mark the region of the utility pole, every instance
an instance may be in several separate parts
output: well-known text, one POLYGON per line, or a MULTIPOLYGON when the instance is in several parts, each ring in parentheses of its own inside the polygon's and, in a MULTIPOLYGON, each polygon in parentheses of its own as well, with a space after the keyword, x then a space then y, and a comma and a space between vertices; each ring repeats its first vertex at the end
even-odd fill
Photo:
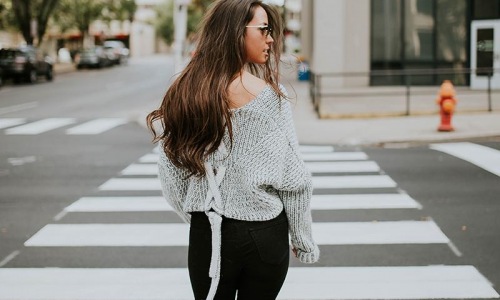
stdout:
POLYGON ((191 1, 192 0, 175 0, 174 11, 174 41, 175 63, 175 74, 179 73, 183 70, 184 66, 184 61, 183 54, 184 50, 187 31, 187 8, 191 1))

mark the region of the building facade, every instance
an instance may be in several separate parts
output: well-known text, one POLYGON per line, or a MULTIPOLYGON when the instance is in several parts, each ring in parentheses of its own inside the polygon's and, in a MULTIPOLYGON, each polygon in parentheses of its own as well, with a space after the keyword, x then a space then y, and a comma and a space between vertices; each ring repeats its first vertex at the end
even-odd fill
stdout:
MULTIPOLYGON (((438 85, 445 79, 451 79, 458 85, 481 87, 485 85, 487 75, 494 69, 500 68, 500 0, 358 0, 354 1, 342 0, 302 0, 302 24, 301 33, 303 54, 309 60, 311 71, 317 74, 336 74, 330 78, 329 85, 348 87, 358 86, 405 85, 409 79, 411 85, 438 85), (404 72, 414 74, 408 77, 404 72)), ((500 89, 500 82, 495 82, 500 74, 494 74, 490 81, 500 89)))

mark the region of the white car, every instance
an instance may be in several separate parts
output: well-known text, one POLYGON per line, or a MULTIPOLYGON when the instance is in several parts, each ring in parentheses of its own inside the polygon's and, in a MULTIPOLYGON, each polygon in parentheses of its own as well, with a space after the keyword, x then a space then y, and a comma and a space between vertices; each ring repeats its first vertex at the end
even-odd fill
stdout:
POLYGON ((109 40, 111 41, 105 41, 103 45, 104 49, 107 51, 112 52, 114 58, 113 59, 113 63, 116 64, 126 64, 128 61, 129 53, 129 49, 125 46, 123 42, 119 41, 113 41, 109 40))

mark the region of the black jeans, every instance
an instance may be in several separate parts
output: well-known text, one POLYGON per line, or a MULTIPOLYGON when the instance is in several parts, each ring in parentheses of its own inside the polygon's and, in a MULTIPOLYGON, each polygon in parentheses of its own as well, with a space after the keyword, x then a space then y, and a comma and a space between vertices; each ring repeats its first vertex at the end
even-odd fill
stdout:
MULTIPOLYGON (((238 300, 275 300, 283 284, 288 270, 290 250, 288 236, 288 223, 285 213, 283 212, 277 217, 268 221, 240 221, 223 217, 222 226, 221 255, 221 276, 215 299, 220 300, 234 300, 237 292, 238 300)), ((196 300, 206 299, 212 279, 208 276, 211 256, 211 230, 208 218, 204 212, 192 212, 189 242, 188 265, 191 283, 196 300)))

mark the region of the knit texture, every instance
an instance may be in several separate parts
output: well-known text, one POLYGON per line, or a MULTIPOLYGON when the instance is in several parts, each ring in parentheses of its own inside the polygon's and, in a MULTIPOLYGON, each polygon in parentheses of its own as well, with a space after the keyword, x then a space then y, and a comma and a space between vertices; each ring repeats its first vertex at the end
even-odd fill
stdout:
MULTIPOLYGON (((273 219, 284 209, 288 219, 290 236, 293 247, 297 249, 298 259, 304 263, 315 263, 319 258, 319 249, 313 239, 311 229, 312 220, 310 209, 310 201, 312 194, 312 184, 311 175, 300 156, 297 138, 294 127, 290 102, 281 100, 271 87, 267 86, 255 99, 243 106, 232 111, 233 137, 232 148, 227 131, 222 143, 227 146, 227 151, 216 151, 207 158, 205 165, 210 166, 215 172, 201 178, 191 177, 187 178, 187 172, 174 166, 162 151, 160 151, 159 168, 159 176, 164 196, 173 208, 185 222, 190 222, 190 212, 213 210, 219 214, 229 218, 248 221, 261 221, 273 219), (213 185, 217 185, 220 196, 213 197, 213 185), (222 175, 216 170, 223 170, 222 175)), ((286 93, 284 86, 279 87, 286 93)))

